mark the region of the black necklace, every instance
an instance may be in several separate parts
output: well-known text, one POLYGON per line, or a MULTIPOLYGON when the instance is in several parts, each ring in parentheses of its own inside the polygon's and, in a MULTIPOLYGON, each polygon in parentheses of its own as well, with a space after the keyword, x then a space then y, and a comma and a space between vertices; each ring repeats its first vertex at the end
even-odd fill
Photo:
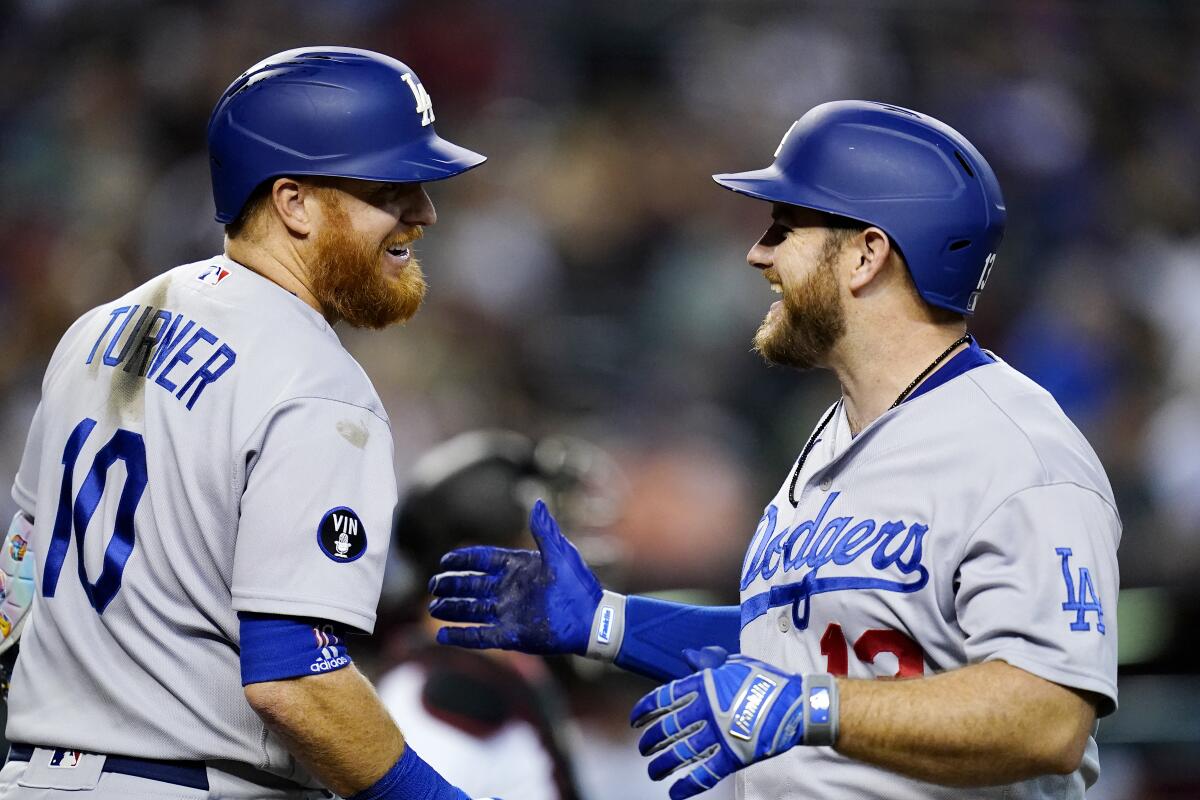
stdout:
MULTIPOLYGON (((798 501, 795 496, 795 489, 803 467, 807 458, 820 436, 844 401, 840 398, 838 402, 831 408, 810 436, 801 454, 793 473, 789 488, 789 501, 794 508, 798 506, 798 501)), ((923 380, 945 360, 955 349, 971 340, 971 334, 965 334, 952 344, 936 358, 905 388, 887 410, 892 410, 899 406, 909 395, 919 383, 923 380)))
POLYGON ((923 380, 957 348, 961 345, 971 340, 971 334, 965 334, 955 341, 919 374, 900 394, 889 408, 891 410, 899 406, 908 396, 917 385, 923 380))

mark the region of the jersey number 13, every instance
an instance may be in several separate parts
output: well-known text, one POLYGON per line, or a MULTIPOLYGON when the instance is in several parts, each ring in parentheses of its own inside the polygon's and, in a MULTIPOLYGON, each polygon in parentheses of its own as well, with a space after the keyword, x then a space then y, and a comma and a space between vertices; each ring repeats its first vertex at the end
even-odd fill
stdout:
MULTIPOLYGON (((897 671, 893 677, 904 678, 921 676, 924 672, 924 653, 920 645, 901 632, 887 629, 871 629, 866 631, 854 642, 853 649, 856 657, 865 664, 873 664, 877 656, 883 653, 889 653, 895 656, 897 661, 897 671)), ((827 660, 827 671, 833 675, 844 676, 848 675, 848 643, 840 624, 830 623, 820 640, 821 651, 827 660)))

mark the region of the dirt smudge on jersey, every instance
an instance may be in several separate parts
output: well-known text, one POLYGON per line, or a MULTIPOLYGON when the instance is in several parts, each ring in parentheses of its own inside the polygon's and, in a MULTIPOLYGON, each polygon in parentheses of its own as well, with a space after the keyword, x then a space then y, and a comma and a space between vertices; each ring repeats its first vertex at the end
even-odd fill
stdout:
POLYGON ((368 429, 363 423, 348 419, 342 419, 336 425, 336 429, 339 435, 352 445, 360 449, 365 448, 370 436, 368 429))
POLYGON ((149 285, 144 295, 133 299, 140 305, 136 319, 124 341, 119 344, 119 365, 112 370, 109 398, 109 413, 120 423, 138 422, 145 417, 144 400, 145 375, 152 349, 147 339, 153 335, 158 312, 166 303, 170 281, 169 275, 164 275, 149 285))

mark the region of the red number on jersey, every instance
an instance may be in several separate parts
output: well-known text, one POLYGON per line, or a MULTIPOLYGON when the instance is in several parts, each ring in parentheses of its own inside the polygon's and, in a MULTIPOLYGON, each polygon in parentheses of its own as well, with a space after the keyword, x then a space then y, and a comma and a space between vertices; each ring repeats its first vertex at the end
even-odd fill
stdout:
MULTIPOLYGON (((924 654, 920 645, 899 631, 884 629, 871 629, 864 632, 855 643, 853 648, 857 659, 871 665, 880 653, 890 653, 898 659, 898 669, 894 677, 904 678, 922 676, 924 671, 924 654)), ((833 675, 844 676, 848 675, 848 645, 841 626, 832 622, 820 639, 821 654, 827 658, 827 671, 833 675)))
POLYGON ((874 663, 875 658, 881 653, 892 653, 898 658, 898 669, 895 676, 901 678, 921 676, 923 672, 924 653, 919 644, 899 631, 884 629, 873 629, 865 631, 854 644, 854 650, 857 657, 865 663, 874 663))
POLYGON ((846 640, 839 624, 831 623, 820 640, 821 652, 827 659, 827 671, 833 675, 845 677, 848 673, 848 657, 846 640))

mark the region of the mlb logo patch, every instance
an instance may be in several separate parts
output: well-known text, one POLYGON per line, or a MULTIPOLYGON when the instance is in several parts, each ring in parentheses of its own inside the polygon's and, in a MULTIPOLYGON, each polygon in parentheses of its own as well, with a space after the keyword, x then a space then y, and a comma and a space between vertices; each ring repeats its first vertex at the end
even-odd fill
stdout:
POLYGON ((52 754, 49 763, 49 767, 54 768, 74 768, 78 766, 82 758, 82 751, 56 749, 52 754))
POLYGON ((197 277, 198 280, 212 286, 216 286, 223 280, 231 274, 229 270, 225 269, 218 265, 208 265, 197 277))

